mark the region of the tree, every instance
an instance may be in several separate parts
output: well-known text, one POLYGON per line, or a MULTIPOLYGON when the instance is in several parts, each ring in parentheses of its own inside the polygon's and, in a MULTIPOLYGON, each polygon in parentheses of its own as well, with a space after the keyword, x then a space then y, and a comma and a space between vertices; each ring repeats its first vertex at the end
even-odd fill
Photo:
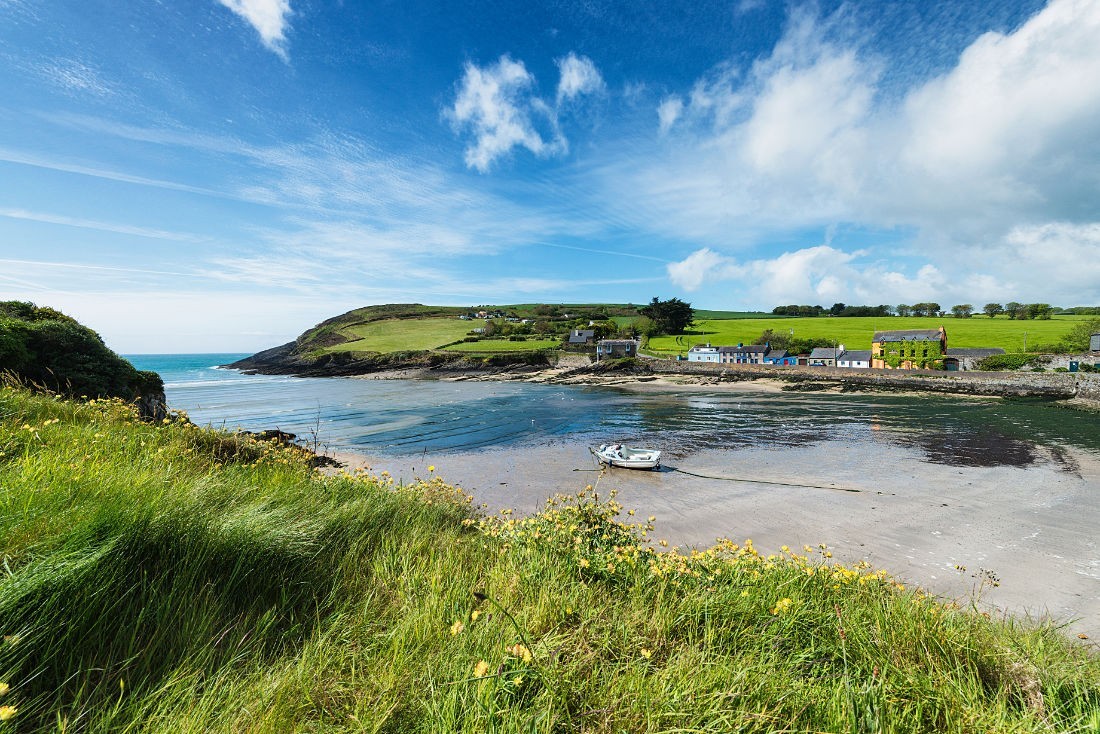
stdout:
POLYGON ((1066 353, 1075 354, 1088 352, 1090 343, 1090 335, 1100 332, 1100 319, 1089 319, 1091 320, 1077 322, 1067 335, 1063 337, 1060 346, 1060 350, 1066 353))
POLYGON ((960 304, 952 306, 951 311, 955 318, 970 318, 973 312, 973 306, 970 304, 960 304))
POLYGON ((843 303, 834 303, 829 310, 830 315, 835 316, 840 316, 844 311, 847 306, 843 303))
POLYGON ((908 305, 904 304, 900 304, 895 307, 896 314, 900 317, 907 317, 911 315, 912 308, 908 305))
POLYGON ((655 296, 648 305, 639 309, 639 313, 653 321, 658 333, 671 334, 682 333, 693 320, 694 310, 689 303, 684 302, 677 298, 661 301, 655 296))
POLYGON ((982 310, 985 314, 992 318, 999 314, 1004 313, 1004 307, 998 303, 986 303, 982 310))
POLYGON ((1027 313, 1029 318, 1033 319, 1050 320, 1053 309, 1049 304, 1041 303, 1033 303, 1026 306, 1027 313))
MULTIPOLYGON (((1027 313, 1022 310, 1024 309, 1023 304, 1016 302, 1008 302, 1005 306, 1004 311, 1010 318, 1015 319, 1020 318, 1019 314, 1022 312, 1027 313)), ((1024 318, 1026 318, 1025 314, 1024 318)))

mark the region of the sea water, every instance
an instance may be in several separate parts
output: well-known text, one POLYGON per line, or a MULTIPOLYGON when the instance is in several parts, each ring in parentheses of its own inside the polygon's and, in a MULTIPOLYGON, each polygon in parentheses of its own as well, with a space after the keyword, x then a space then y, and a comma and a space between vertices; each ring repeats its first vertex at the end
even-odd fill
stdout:
POLYGON ((1045 401, 897 394, 790 392, 727 388, 708 393, 697 389, 638 392, 607 387, 498 382, 427 380, 381 380, 250 375, 219 367, 247 355, 239 354, 129 355, 135 366, 162 374, 170 407, 186 411, 194 422, 228 430, 278 429, 296 434, 300 440, 331 450, 349 450, 377 456, 466 451, 568 442, 591 444, 613 441, 659 446, 671 457, 683 457, 702 449, 801 446, 838 441, 850 444, 887 442, 919 450, 931 462, 971 466, 1027 466, 1040 458, 1058 461, 1064 446, 1100 454, 1100 415, 1070 410, 1045 401))

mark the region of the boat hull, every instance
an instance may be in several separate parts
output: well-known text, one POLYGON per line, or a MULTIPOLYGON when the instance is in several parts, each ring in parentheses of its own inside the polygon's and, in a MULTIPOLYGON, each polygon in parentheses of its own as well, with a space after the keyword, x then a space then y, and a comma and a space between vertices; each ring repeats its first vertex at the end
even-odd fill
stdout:
POLYGON ((591 451, 600 463, 622 468, 655 470, 660 468, 661 452, 657 450, 631 449, 617 445, 612 446, 604 445, 591 451))

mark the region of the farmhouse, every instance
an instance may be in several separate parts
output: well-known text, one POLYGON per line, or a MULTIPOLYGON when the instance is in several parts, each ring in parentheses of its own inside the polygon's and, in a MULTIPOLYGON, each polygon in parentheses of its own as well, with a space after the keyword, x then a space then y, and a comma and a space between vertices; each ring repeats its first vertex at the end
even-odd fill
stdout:
POLYGON ((838 348, 814 348, 809 355, 807 364, 810 366, 837 366, 837 358, 844 353, 845 349, 844 345, 838 345, 838 348))
POLYGON ((853 368, 869 368, 871 365, 872 350, 845 350, 837 358, 836 362, 838 367, 853 368))
POLYGON ((567 346, 578 347, 582 347, 590 345, 595 339, 595 331, 590 329, 575 329, 571 331, 567 341, 567 346))
POLYGON ((745 345, 740 343, 736 346, 722 346, 718 347, 720 357, 719 362, 726 364, 764 364, 766 355, 770 350, 769 345, 745 345))
POLYGON ((872 367, 890 369, 908 369, 929 368, 943 360, 947 347, 946 329, 942 326, 937 329, 927 330, 903 330, 875 332, 872 345, 872 367))
POLYGON ((604 339, 598 341, 596 353, 597 357, 597 362, 603 359, 633 357, 637 357, 637 342, 629 339, 623 340, 604 339))
POLYGON ((798 357, 789 353, 785 350, 771 350, 764 356, 764 364, 783 365, 796 365, 798 362, 798 357))
POLYGON ((718 363, 720 359, 719 347, 711 346, 709 342, 705 344, 696 344, 689 349, 687 356, 687 361, 692 362, 699 362, 718 363))

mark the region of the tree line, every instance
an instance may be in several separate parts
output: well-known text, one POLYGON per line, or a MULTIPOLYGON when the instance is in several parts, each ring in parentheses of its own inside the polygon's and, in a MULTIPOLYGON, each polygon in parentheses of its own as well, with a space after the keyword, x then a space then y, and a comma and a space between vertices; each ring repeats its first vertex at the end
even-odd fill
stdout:
POLYGON ((1100 307, 1077 307, 1062 309, 1046 303, 987 303, 978 312, 972 304, 955 304, 947 311, 937 302, 922 302, 913 304, 883 305, 847 305, 843 303, 834 303, 829 309, 819 305, 787 305, 774 307, 770 313, 779 316, 808 317, 828 316, 855 317, 899 316, 904 317, 944 317, 949 315, 955 318, 969 318, 980 313, 992 318, 1003 315, 1013 319, 1050 319, 1054 313, 1100 315, 1100 307))

